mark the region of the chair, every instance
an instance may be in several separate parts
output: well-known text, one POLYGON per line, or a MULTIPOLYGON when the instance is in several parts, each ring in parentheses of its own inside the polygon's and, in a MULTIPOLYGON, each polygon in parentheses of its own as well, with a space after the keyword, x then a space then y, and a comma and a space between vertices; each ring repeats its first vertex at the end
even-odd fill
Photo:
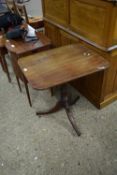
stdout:
POLYGON ((30 24, 29 23, 28 17, 27 13, 26 8, 24 4, 15 3, 17 13, 22 17, 25 19, 26 23, 30 24))
POLYGON ((15 1, 13 0, 5 0, 6 2, 7 7, 9 10, 10 11, 16 13, 16 8, 15 1))
POLYGON ((18 14, 24 18, 26 22, 34 28, 36 29, 44 27, 44 22, 42 18, 40 17, 28 17, 27 11, 25 5, 23 4, 15 3, 16 10, 18 14))

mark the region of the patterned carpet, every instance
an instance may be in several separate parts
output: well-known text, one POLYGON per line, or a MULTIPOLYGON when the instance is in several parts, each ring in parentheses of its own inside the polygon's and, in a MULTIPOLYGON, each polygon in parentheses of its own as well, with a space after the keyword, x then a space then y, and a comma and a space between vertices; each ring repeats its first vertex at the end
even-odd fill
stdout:
POLYGON ((30 109, 23 84, 22 83, 23 93, 20 93, 12 70, 11 71, 12 83, 9 84, 6 76, 0 66, 0 175, 116 175, 117 173, 117 102, 115 102, 101 110, 96 109, 87 99, 80 95, 80 99, 73 107, 73 112, 78 125, 82 133, 81 137, 77 137, 67 118, 65 110, 40 118, 34 113, 38 110, 48 109, 51 105, 52 107, 56 101, 56 97, 51 97, 50 92, 48 91, 35 91, 30 86, 30 91, 33 107, 30 109))

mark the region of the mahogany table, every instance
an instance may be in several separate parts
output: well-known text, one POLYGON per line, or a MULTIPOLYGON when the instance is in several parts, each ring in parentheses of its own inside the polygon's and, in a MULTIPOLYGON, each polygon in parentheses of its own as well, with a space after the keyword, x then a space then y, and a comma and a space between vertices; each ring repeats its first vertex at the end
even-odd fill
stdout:
POLYGON ((44 33, 37 32, 37 34, 38 40, 34 41, 26 42, 22 39, 8 40, 6 40, 6 42, 5 46, 10 54, 11 56, 12 65, 13 67, 19 89, 21 92, 21 88, 19 79, 21 79, 24 83, 28 99, 30 106, 32 106, 30 97, 28 88, 27 83, 27 78, 26 80, 22 73, 17 63, 17 60, 22 57, 27 55, 34 54, 32 53, 43 51, 49 49, 51 47, 51 43, 50 39, 43 34, 44 33))
POLYGON ((34 54, 26 57, 24 57, 18 61, 18 63, 20 67, 31 86, 35 89, 42 90, 55 87, 56 86, 60 86, 61 92, 61 97, 60 101, 58 101, 54 108, 53 108, 46 112, 37 112, 37 115, 46 114, 54 112, 63 107, 65 108, 68 118, 70 121, 78 136, 80 136, 80 132, 77 126, 73 116, 71 112, 70 107, 76 100, 75 99, 73 103, 71 100, 70 94, 71 93, 66 91, 66 84, 74 80, 85 76, 93 73, 102 71, 102 74, 109 67, 109 63, 101 56, 95 52, 87 48, 80 44, 75 44, 77 45, 70 45, 58 48, 43 52, 34 54))

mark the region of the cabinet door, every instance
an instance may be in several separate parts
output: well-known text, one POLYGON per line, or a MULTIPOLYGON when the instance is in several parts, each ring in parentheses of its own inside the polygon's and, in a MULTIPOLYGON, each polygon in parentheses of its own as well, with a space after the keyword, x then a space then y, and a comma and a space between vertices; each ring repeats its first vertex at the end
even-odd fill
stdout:
POLYGON ((68 24, 68 16, 69 18, 68 11, 68 6, 69 0, 43 0, 44 14, 44 16, 54 21, 55 22, 56 22, 65 26, 69 25, 68 24))
POLYGON ((79 39, 78 39, 71 35, 67 33, 62 30, 59 30, 59 45, 61 46, 75 43, 79 42, 79 39))
POLYGON ((45 33, 48 38, 50 38, 51 41, 53 46, 56 47, 58 46, 58 28, 55 26, 47 22, 44 22, 45 29, 45 33))
POLYGON ((101 46, 107 47, 106 46, 108 41, 107 40, 109 33, 110 28, 109 24, 110 16, 112 8, 112 4, 103 1, 95 0, 96 1, 90 0, 70 0, 70 25, 71 29, 75 31, 82 36, 91 41, 101 46))

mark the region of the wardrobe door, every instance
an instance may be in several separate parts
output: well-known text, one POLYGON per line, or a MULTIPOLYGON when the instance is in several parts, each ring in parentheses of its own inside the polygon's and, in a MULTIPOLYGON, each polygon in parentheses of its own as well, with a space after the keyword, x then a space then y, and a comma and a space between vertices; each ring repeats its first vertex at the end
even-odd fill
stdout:
POLYGON ((52 20, 52 21, 60 24, 66 26, 68 25, 68 17, 69 17, 68 13, 69 9, 68 11, 69 0, 43 0, 44 16, 49 19, 52 20))

